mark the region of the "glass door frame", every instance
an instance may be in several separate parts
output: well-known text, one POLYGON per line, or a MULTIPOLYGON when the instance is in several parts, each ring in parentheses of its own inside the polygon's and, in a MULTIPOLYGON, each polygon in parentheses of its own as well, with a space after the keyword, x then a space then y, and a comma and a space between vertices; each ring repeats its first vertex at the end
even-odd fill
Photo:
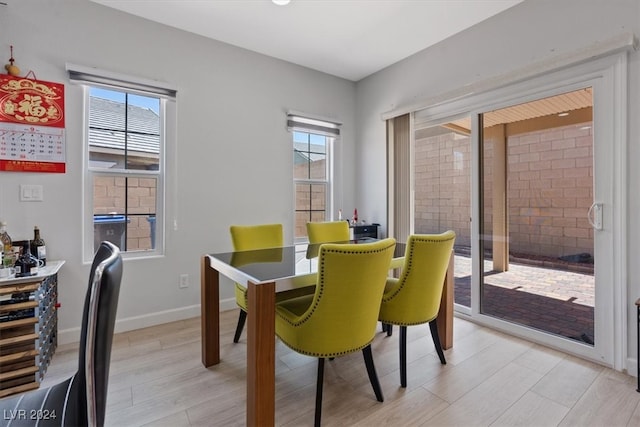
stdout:
POLYGON ((438 125, 454 117, 468 115, 471 120, 471 172, 472 214, 471 231, 472 247, 471 308, 456 306, 456 315, 465 316, 478 323, 612 367, 617 370, 627 369, 627 297, 626 293, 627 273, 627 165, 626 161, 627 143, 627 53, 620 52, 484 92, 463 97, 420 110, 420 115, 429 119, 422 124, 438 125), (595 332, 595 347, 534 330, 485 315, 480 312, 481 243, 480 228, 481 200, 480 195, 482 178, 480 166, 481 154, 479 140, 482 113, 567 92, 593 86, 594 166, 594 201, 604 204, 604 230, 593 234, 596 257, 595 279, 596 283, 595 332))

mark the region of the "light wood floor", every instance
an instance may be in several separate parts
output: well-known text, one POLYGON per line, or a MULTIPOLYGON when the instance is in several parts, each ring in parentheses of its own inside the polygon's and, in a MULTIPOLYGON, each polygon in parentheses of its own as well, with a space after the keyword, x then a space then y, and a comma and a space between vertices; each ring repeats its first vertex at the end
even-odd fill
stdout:
MULTIPOLYGON (((380 332, 372 344, 375 363, 385 397, 384 403, 377 402, 368 381, 361 352, 326 362, 323 420, 325 426, 587 426, 640 426, 640 393, 636 392, 636 378, 455 318, 454 348, 445 352, 448 365, 440 365, 431 340, 428 325, 408 328, 408 388, 399 388, 398 357, 398 332, 388 338, 380 332)), ((112 355, 106 424, 110 426, 223 426, 244 425, 245 396, 246 330, 239 344, 231 343, 238 313, 233 311, 221 313, 221 364, 206 370, 200 363, 200 318, 181 321, 115 335, 112 355)), ((278 341, 276 365, 276 424, 280 426, 307 426, 313 424, 317 360, 292 352, 278 341)), ((47 386, 71 375, 77 366, 77 348, 73 344, 58 347, 42 386, 47 386)))

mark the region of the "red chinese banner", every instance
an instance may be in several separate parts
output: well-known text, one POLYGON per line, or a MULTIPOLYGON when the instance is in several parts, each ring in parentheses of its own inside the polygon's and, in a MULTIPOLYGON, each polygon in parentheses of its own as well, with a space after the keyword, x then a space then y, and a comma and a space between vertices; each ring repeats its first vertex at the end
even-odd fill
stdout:
POLYGON ((0 75, 0 171, 41 172, 65 173, 64 84, 41 81, 6 75, 0 75))

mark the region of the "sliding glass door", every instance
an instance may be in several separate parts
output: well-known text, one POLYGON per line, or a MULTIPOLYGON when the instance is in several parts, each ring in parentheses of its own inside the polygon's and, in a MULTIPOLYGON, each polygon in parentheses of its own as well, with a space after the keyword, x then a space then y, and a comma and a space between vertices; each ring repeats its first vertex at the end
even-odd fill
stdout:
POLYGON ((455 249, 455 311, 486 325, 618 368, 624 365, 623 335, 624 303, 623 287, 626 262, 624 194, 626 190, 624 115, 626 111, 624 58, 613 56, 573 69, 564 70, 490 92, 458 99, 413 112, 410 117, 408 149, 397 146, 389 152, 391 159, 398 154, 394 150, 407 150, 410 154, 410 179, 396 180, 396 174, 406 174, 407 168, 390 169, 390 194, 409 198, 408 202, 390 204, 390 218, 408 218, 412 233, 439 233, 452 228, 457 234, 455 249))

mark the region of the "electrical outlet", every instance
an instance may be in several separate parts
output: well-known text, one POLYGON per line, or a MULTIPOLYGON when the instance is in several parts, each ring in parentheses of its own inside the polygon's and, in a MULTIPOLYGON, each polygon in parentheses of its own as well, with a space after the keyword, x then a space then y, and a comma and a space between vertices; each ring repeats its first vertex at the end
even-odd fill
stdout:
POLYGON ((189 275, 187 274, 180 274, 179 279, 179 288, 188 288, 189 286, 189 275))

